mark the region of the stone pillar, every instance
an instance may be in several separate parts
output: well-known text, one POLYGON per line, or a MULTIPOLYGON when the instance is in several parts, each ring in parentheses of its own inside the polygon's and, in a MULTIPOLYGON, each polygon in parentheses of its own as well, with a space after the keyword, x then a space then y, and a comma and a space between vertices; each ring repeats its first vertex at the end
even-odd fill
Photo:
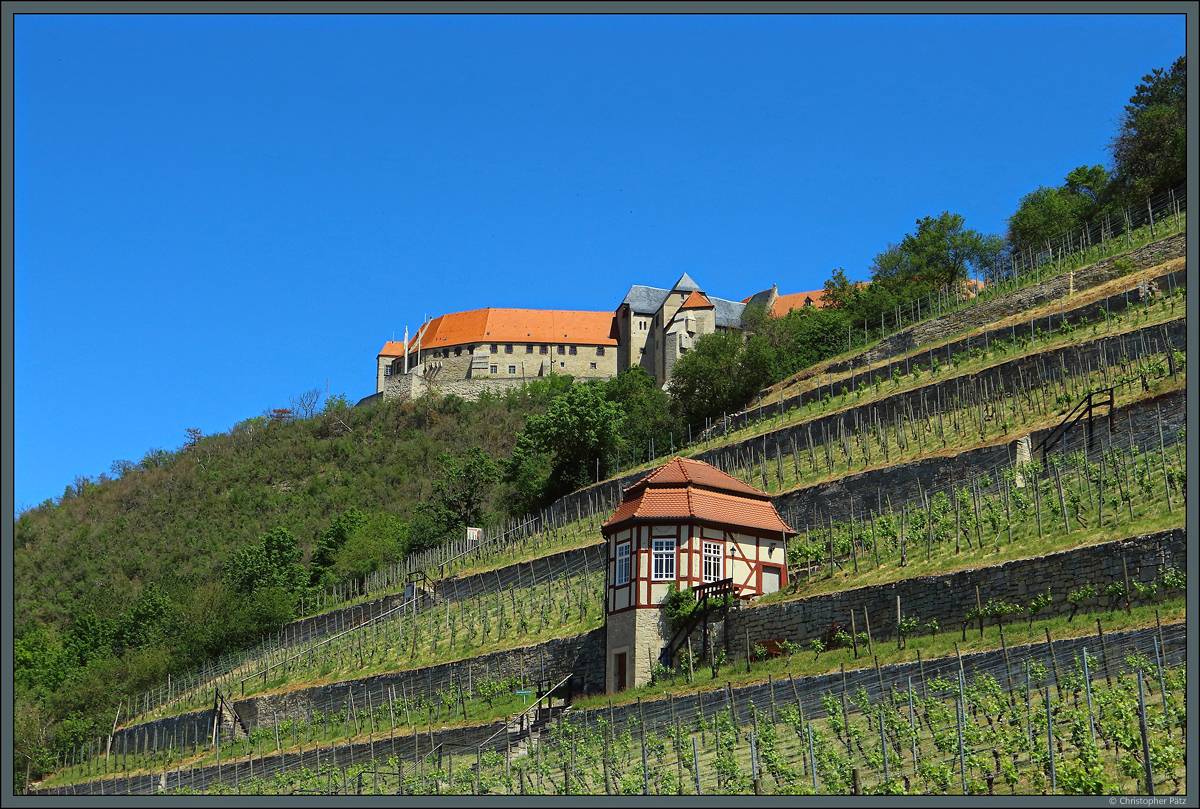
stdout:
MULTIPOLYGON (((1028 434, 1018 439, 1015 443, 1016 464, 1018 469, 1024 464, 1031 462, 1032 458, 1031 438, 1028 434)), ((1025 479, 1018 470, 1015 475, 1014 483, 1018 487, 1025 487, 1025 479)))

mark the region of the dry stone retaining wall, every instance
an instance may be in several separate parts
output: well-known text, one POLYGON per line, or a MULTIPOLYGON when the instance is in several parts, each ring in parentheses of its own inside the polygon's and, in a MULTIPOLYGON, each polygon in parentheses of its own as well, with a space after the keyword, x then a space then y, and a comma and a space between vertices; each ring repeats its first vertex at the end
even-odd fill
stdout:
MULTIPOLYGON (((1047 303, 1063 299, 1072 292, 1096 286, 1129 273, 1116 262, 1122 259, 1131 260, 1135 271, 1159 265, 1170 260, 1186 256, 1186 233, 1180 233, 1118 256, 1102 259, 1077 271, 1060 274, 1041 282, 1024 287, 990 300, 978 302, 930 321, 924 321, 891 336, 852 360, 856 366, 874 363, 912 350, 917 346, 939 341, 968 330, 1016 315, 1047 303)), ((1185 282, 1185 274, 1181 271, 1160 282, 1160 288, 1167 289, 1185 282)), ((829 371, 850 370, 848 364, 837 368, 831 367, 829 371)), ((1115 308, 1121 302, 1111 301, 1115 308)))
MULTIPOLYGON (((849 628, 849 610, 869 609, 873 639, 884 642, 890 633, 894 643, 896 595, 900 596, 903 615, 937 620, 945 631, 955 631, 974 604, 977 585, 982 603, 995 599, 1024 606, 1048 587, 1053 599, 1043 616, 1069 613, 1067 591, 1087 583, 1102 586, 1122 579, 1127 564, 1131 581, 1149 582, 1156 577, 1160 566, 1187 567, 1186 530, 1173 530, 980 568, 733 610, 727 618, 729 645, 735 657, 740 655, 748 632, 751 644, 783 636, 798 644, 823 634, 835 620, 849 628)), ((424 668, 233 701, 234 706, 247 729, 287 719, 304 719, 315 713, 334 713, 353 705, 355 711, 366 711, 369 697, 372 706, 415 695, 430 698, 452 685, 470 689, 476 679, 516 676, 528 683, 552 684, 568 674, 575 675, 574 687, 582 691, 603 691, 605 680, 605 629, 601 627, 586 634, 424 668)), ((118 730, 113 739, 115 751, 154 749, 205 738, 211 733, 212 711, 198 711, 118 730)), ((719 621, 714 624, 716 642, 723 643, 724 628, 719 621)), ((700 649, 703 639, 700 629, 693 638, 694 648, 700 649)), ((1094 602, 1082 605, 1084 609, 1103 606, 1094 602)), ((650 652, 657 658, 659 647, 650 652)))
MULTIPOLYGON (((1123 334, 1086 339, 1080 343, 1009 360, 965 377, 957 376, 911 390, 882 397, 869 403, 778 429, 717 448, 692 453, 690 457, 727 469, 739 464, 738 458, 760 458, 765 451, 773 461, 777 448, 787 465, 794 443, 799 452, 807 452, 811 433, 813 446, 821 446, 826 439, 842 431, 852 435, 878 421, 891 427, 898 412, 907 420, 909 411, 920 417, 959 404, 977 401, 981 391, 986 391, 989 398, 1016 389, 1020 383, 1028 390, 1059 382, 1064 370, 1094 372, 1102 368, 1117 366, 1125 358, 1131 359, 1184 347, 1187 337, 1187 321, 1182 317, 1161 325, 1152 325, 1123 334)), ((643 470, 589 486, 561 498, 550 508, 551 518, 565 522, 597 512, 607 515, 619 504, 623 490, 644 477, 648 470, 643 470)), ((793 396, 767 409, 770 414, 809 403, 831 392, 835 396, 852 391, 850 381, 793 396)), ((746 411, 728 419, 732 430, 758 417, 758 411, 746 411)), ((927 355, 913 355, 905 371, 918 366, 929 368, 927 355)), ((872 372, 865 372, 853 382, 874 383, 872 372)), ((885 384, 886 371, 879 371, 880 382, 885 384)))
MULTIPOLYGON (((897 596, 904 617, 918 617, 922 623, 935 618, 944 631, 959 631, 967 613, 977 606, 976 587, 981 605, 993 600, 1024 606, 1047 589, 1051 592, 1051 604, 1039 613, 1039 618, 1069 614, 1071 608, 1067 600, 1068 591, 1093 583, 1102 593, 1107 583, 1123 581, 1127 564, 1130 582, 1148 583, 1157 577, 1160 567, 1171 566, 1186 570, 1187 550, 1185 529, 1178 528, 1143 536, 1079 548, 1043 556, 1010 561, 998 566, 965 570, 826 594, 775 604, 744 607, 729 614, 727 627, 734 650, 742 649, 747 634, 751 644, 782 637, 799 644, 820 636, 836 622, 850 632, 852 609, 862 620, 864 607, 868 612, 873 641, 895 643, 897 596)), ((1084 604, 1085 609, 1107 605, 1107 596, 1084 604)), ((857 631, 865 631, 865 621, 858 620, 857 631)), ((1093 620, 1087 614, 1074 619, 1083 622, 1093 620)))
MULTIPOLYGON (((864 472, 786 492, 772 497, 772 502, 789 526, 801 531, 832 519, 844 522, 850 519, 851 508, 857 520, 890 508, 898 509, 907 504, 921 502, 921 496, 968 482, 975 476, 985 473, 992 477, 994 486, 999 484, 998 471, 1011 467, 1016 454, 1015 441, 947 455, 923 458, 864 472)), ((1096 447, 1103 445, 1127 446, 1131 444, 1144 448, 1158 448, 1160 417, 1165 445, 1170 446, 1176 442, 1177 431, 1186 424, 1186 392, 1181 389, 1115 409, 1115 431, 1109 435, 1106 407, 1097 418, 1096 447)), ((1086 447, 1085 424, 1081 422, 1053 447, 1052 454, 1071 453, 1086 447)), ((1054 428, 1045 428, 1025 434, 1035 448, 1054 428)))
MULTIPOLYGON (((552 685, 569 674, 574 675, 573 687, 578 693, 600 691, 604 689, 604 631, 603 627, 575 637, 553 640, 428 667, 278 693, 231 700, 246 730, 288 719, 306 719, 315 713, 332 714, 352 706, 354 711, 365 712, 369 703, 376 706, 400 699, 418 697, 434 700, 439 692, 456 685, 473 693, 474 682, 486 678, 517 677, 524 683, 552 685)), ((113 736, 114 752, 126 752, 161 749, 211 738, 214 713, 208 708, 118 729, 113 736)))
MULTIPOLYGON (((955 682, 960 659, 949 657, 921 662, 849 669, 844 672, 797 678, 789 677, 737 688, 702 690, 707 674, 698 674, 696 693, 570 712, 558 720, 576 726, 604 721, 619 729, 634 721, 651 729, 673 727, 677 718, 685 729, 695 727, 696 717, 733 713, 736 722, 743 726, 751 721, 750 710, 769 712, 798 702, 807 718, 823 718, 822 694, 865 691, 872 704, 880 698, 880 681, 884 690, 902 692, 911 685, 922 694, 938 679, 955 682)), ((399 760, 407 766, 439 744, 456 755, 466 755, 469 767, 472 752, 485 741, 490 749, 503 750, 509 739, 502 721, 487 725, 383 735, 369 742, 318 748, 234 763, 99 780, 50 789, 31 789, 30 795, 148 795, 172 790, 205 791, 219 784, 233 787, 252 777, 268 780, 277 774, 305 769, 313 773, 367 761, 399 760)), ((1159 634, 1155 628, 1105 633, 1103 648, 1095 635, 1054 640, 1053 645, 1042 643, 961 655, 962 672, 969 678, 979 672, 991 674, 1004 687, 1003 670, 1008 669, 1019 683, 1025 660, 1039 661, 1049 673, 1057 666, 1067 667, 1084 652, 1100 665, 1106 655, 1113 672, 1129 670, 1122 660, 1137 652, 1154 661, 1159 634)), ((1165 664, 1174 666, 1184 661, 1187 641, 1186 624, 1178 623, 1161 627, 1165 664)), ((1101 669, 1092 674, 1102 679, 1101 669)))

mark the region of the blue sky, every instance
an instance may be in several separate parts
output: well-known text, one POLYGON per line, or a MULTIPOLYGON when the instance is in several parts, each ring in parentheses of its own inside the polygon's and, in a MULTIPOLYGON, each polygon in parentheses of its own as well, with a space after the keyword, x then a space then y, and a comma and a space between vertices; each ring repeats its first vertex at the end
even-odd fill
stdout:
POLYGON ((777 283, 781 293, 818 289, 836 267, 865 280, 873 257, 914 229, 916 219, 949 210, 963 215, 969 228, 1000 234, 1023 194, 1060 182, 1077 165, 1105 164, 1120 112, 1141 77, 1186 52, 1183 15, 499 15, 20 15, 15 19, 13 225, 14 510, 55 498, 78 476, 96 477, 120 458, 137 462, 152 448, 176 449, 190 427, 218 433, 312 388, 357 400, 374 392, 374 362, 382 343, 441 313, 485 307, 614 310, 631 283, 668 287, 685 271, 709 294, 736 300, 777 283))

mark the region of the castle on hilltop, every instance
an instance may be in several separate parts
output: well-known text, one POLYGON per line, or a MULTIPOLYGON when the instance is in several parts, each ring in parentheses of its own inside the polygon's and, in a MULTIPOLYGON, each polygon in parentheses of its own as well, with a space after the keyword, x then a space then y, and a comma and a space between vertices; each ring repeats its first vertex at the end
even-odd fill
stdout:
POLYGON ((670 289, 633 285, 614 312, 487 308, 441 315, 423 323, 411 339, 406 328, 404 341, 387 341, 377 356, 375 397, 413 399, 434 391, 473 400, 486 390, 503 390, 549 374, 569 375, 578 379, 607 379, 634 365, 642 366, 663 389, 668 385, 675 362, 704 334, 743 331, 742 315, 747 305, 761 304, 776 318, 795 308, 824 305, 821 290, 780 296, 775 286, 737 302, 707 295, 685 272, 670 289))

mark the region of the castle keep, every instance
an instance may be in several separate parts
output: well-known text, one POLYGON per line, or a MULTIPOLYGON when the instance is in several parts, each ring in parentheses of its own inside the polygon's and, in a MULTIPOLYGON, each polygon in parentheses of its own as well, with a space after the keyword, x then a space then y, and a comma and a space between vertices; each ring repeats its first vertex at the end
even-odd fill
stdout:
POLYGON ((441 315, 422 324, 414 336, 385 343, 376 360, 376 396, 413 399, 434 391, 474 400, 485 390, 503 390, 549 374, 569 375, 578 379, 607 379, 635 365, 644 368, 663 389, 669 383, 675 362, 704 334, 743 331, 742 316, 747 305, 761 304, 775 317, 802 306, 822 305, 820 291, 780 296, 774 286, 739 302, 708 296, 685 272, 670 289, 633 285, 614 312, 487 308, 441 315))

